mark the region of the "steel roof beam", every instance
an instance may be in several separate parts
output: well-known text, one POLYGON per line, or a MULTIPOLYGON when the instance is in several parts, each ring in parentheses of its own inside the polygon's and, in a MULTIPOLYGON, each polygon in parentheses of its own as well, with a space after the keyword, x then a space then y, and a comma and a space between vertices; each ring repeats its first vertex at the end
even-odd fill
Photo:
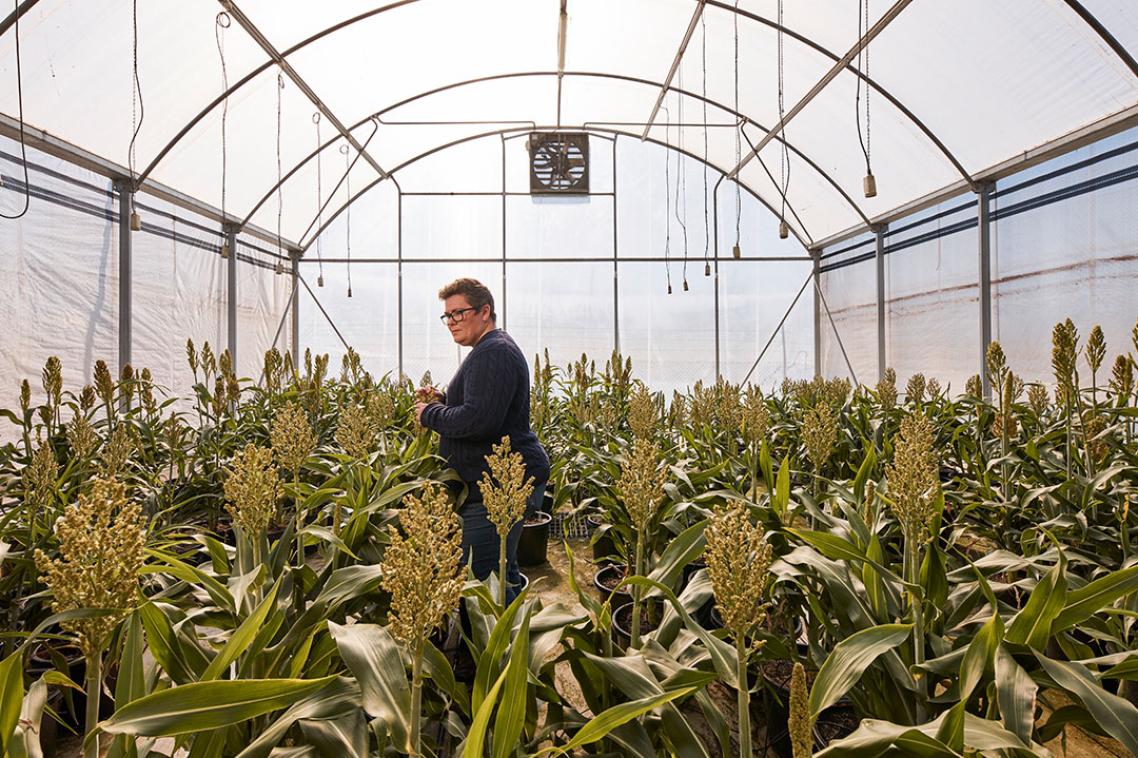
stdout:
POLYGON ((661 86, 660 91, 652 110, 646 122, 640 139, 646 140, 666 96, 670 89, 672 81, 680 67, 684 55, 696 28, 701 18, 706 5, 706 0, 697 0, 696 7, 667 75, 661 86))
POLYGON ((377 171, 381 178, 386 176, 386 172, 364 148, 338 118, 324 103, 259 29, 236 5, 232 0, 219 0, 221 5, 270 57, 340 133, 343 138, 377 171))
POLYGON ((809 104, 813 99, 851 63, 854 58, 910 4, 913 0, 897 0, 897 1, 851 48, 779 121, 739 163, 728 175, 728 179, 734 179, 742 168, 751 160, 776 136, 783 131, 789 122, 809 104))

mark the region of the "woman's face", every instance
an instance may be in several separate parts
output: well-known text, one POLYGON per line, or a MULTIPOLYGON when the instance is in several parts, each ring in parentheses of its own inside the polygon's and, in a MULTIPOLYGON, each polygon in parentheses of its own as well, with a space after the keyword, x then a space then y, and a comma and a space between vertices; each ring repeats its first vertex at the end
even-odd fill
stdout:
POLYGON ((472 307, 464 295, 458 294, 446 298, 443 302, 445 313, 453 314, 457 311, 463 311, 459 316, 462 320, 447 319, 445 323, 450 332, 455 343, 468 347, 474 346, 488 329, 490 325, 489 305, 476 310, 467 310, 472 307))

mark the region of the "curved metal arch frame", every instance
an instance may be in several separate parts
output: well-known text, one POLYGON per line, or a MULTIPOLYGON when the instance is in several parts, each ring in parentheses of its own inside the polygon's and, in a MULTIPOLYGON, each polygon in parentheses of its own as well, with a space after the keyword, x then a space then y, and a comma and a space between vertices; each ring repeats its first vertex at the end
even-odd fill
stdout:
MULTIPOLYGON (((159 152, 139 176, 136 185, 144 181, 173 148, 183 138, 205 117, 234 93, 273 65, 274 61, 270 60, 251 71, 210 103, 187 123, 159 152)), ((895 107, 923 133, 943 155, 969 186, 975 188, 975 183, 967 171, 934 133, 891 93, 851 64, 846 66, 846 70, 858 77, 895 107)), ((285 60, 294 53, 342 29, 386 12, 420 1, 416 0, 399 0, 334 24, 297 43, 280 54, 285 60)), ((834 62, 841 60, 839 56, 805 36, 763 17, 741 9, 737 11, 719 0, 707 0, 707 5, 732 13, 736 12, 742 17, 783 32, 792 39, 805 45, 834 62)))
MULTIPOLYGON (((434 154, 468 142, 498 136, 524 133, 533 129, 528 126, 492 130, 473 135, 469 135, 435 147, 409 159, 390 169, 388 177, 394 180, 398 172, 434 154)), ((301 241, 299 253, 302 258, 315 241, 335 220, 348 207, 383 182, 384 178, 377 178, 354 194, 348 201, 327 218, 306 243, 301 241)), ((723 168, 708 162, 691 152, 649 137, 645 141, 677 152, 706 165, 725 176, 726 172, 723 168)), ((629 131, 608 128, 590 127, 585 132, 601 135, 625 136, 640 141, 640 135, 629 131)), ((738 183, 743 189, 777 218, 779 214, 767 201, 746 184, 738 183)), ((796 229, 792 226, 790 230, 805 250, 809 251, 809 246, 796 229)), ((537 130, 553 130, 554 126, 539 126, 537 130)), ((809 260, 809 256, 804 256, 802 260, 809 260)))
MULTIPOLYGON (((447 84, 402 100, 370 115, 348 128, 354 130, 370 121, 423 98, 461 87, 505 79, 538 76, 554 77, 559 73, 554 71, 541 72, 516 72, 483 77, 447 84)), ((866 225, 871 223, 867 215, 841 185, 812 159, 792 143, 785 142, 788 148, 831 186, 866 225)), ((668 90, 701 102, 705 102, 742 121, 763 130, 768 131, 762 124, 710 98, 673 86, 668 90)), ((662 83, 631 76, 596 72, 561 72, 565 77, 595 77, 627 82, 654 88, 662 87, 662 83)), ((309 162, 341 138, 333 137, 307 156, 282 177, 282 184, 299 171, 309 162)), ((272 196, 276 189, 274 184, 248 214, 243 223, 247 223, 272 196)), ((784 141, 779 135, 776 140, 784 141)))

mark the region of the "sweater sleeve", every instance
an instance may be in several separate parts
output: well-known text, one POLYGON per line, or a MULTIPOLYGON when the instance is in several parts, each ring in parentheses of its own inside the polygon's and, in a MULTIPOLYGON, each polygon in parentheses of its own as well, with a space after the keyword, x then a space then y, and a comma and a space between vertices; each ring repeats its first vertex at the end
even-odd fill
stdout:
POLYGON ((505 355, 498 349, 491 349, 478 354, 471 354, 464 369, 464 381, 463 404, 455 406, 433 404, 424 409, 422 416, 423 425, 447 437, 458 439, 484 439, 493 435, 502 427, 518 383, 518 376, 511 370, 505 355))

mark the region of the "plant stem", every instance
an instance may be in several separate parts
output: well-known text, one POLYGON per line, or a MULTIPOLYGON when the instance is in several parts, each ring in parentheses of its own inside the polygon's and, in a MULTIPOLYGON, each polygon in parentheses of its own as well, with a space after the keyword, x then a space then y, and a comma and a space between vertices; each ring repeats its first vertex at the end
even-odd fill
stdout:
POLYGON ((499 604, 503 609, 506 607, 507 585, 506 567, 507 563, 507 544, 508 532, 504 535, 499 532, 499 550, 498 571, 499 577, 498 600, 499 604))
POLYGON ((102 668, 101 653, 87 656, 86 665, 86 705, 84 737, 84 758, 99 758, 99 752, 98 737, 92 735, 99 720, 99 708, 101 692, 102 668))
MULTIPOLYGON (((911 590, 909 594, 913 620, 912 639, 914 665, 921 665, 924 660, 924 643, 921 599, 916 590, 911 590)), ((914 585, 919 584, 920 564, 919 560, 920 552, 915 539, 905 538, 905 558, 904 573, 908 582, 914 585)), ((919 725, 926 720, 925 707, 923 693, 920 693, 915 703, 916 721, 919 725)))
MULTIPOLYGON (((630 644, 633 649, 638 648, 640 643, 640 613, 641 589, 639 585, 634 585, 632 589, 633 604, 631 614, 630 644)), ((634 575, 640 576, 643 568, 643 540, 638 533, 636 543, 634 575)))
POLYGON ((745 636, 738 630, 734 630, 737 659, 737 694, 739 755, 743 758, 750 758, 753 754, 751 743, 751 732, 749 706, 749 687, 748 678, 747 655, 745 636))
POLYGON ((412 682, 410 724, 411 731, 410 736, 412 748, 412 756, 422 756, 421 743, 421 731, 420 727, 421 717, 422 685, 422 669, 423 647, 420 643, 418 653, 413 656, 412 667, 412 682))

